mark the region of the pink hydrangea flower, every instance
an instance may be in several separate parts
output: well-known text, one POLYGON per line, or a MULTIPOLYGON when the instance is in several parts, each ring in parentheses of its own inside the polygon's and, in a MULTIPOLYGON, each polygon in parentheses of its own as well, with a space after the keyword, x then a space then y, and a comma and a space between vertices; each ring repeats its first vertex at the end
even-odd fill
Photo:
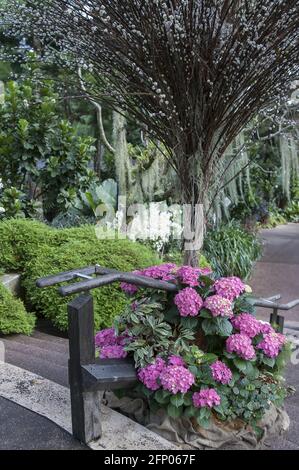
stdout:
POLYGON ((100 331, 95 335, 95 343, 96 347, 101 348, 99 347, 109 346, 117 344, 117 338, 116 333, 114 328, 108 328, 100 331))
POLYGON ((115 358, 116 359, 124 358, 127 356, 127 352, 124 349, 122 345, 109 345, 107 346, 103 346, 100 351, 100 358, 103 359, 107 359, 107 358, 111 359, 115 358))
POLYGON ((202 285, 199 281, 199 277, 202 275, 208 275, 212 273, 212 269, 208 267, 204 268, 200 268, 188 266, 182 266, 176 271, 176 275, 181 283, 184 284, 188 285, 190 287, 196 287, 202 285))
POLYGON ((229 353, 235 353, 240 357, 246 360, 250 360, 254 358, 255 357, 255 353, 251 340, 247 335, 243 334, 235 334, 226 339, 226 348, 229 353))
POLYGON ((151 277, 151 278, 163 280, 167 281, 175 279, 174 274, 173 276, 172 272, 176 267, 176 265, 172 263, 168 263, 160 265, 149 267, 141 271, 141 274, 147 277, 151 277))
POLYGON ((220 316, 227 317, 231 318, 233 315, 232 304, 230 300, 222 297, 223 296, 217 295, 212 295, 214 296, 207 297, 204 303, 204 307, 207 308, 211 312, 214 317, 220 316))
POLYGON ((215 389, 211 388, 206 388, 208 389, 204 389, 199 392, 194 393, 192 398, 194 406, 197 408, 206 407, 212 408, 213 406, 217 406, 221 404, 221 399, 215 389))
POLYGON ((273 358, 277 357, 286 341, 286 336, 282 334, 273 332, 266 334, 264 334, 263 339, 257 346, 257 348, 262 350, 265 355, 271 358, 273 358))
POLYGON ((136 285, 127 283, 126 282, 122 282, 120 285, 121 289, 128 295, 132 296, 133 295, 138 291, 138 287, 136 285))
POLYGON ((188 287, 189 288, 182 289, 175 297, 174 301, 179 310, 181 316, 185 317, 190 316, 194 316, 198 315, 199 311, 203 305, 203 301, 199 294, 192 288, 188 287))
POLYGON ((178 392, 182 393, 186 393, 191 387, 195 383, 195 378, 193 374, 189 370, 181 366, 171 365, 164 368, 160 374, 160 378, 161 384, 164 390, 167 390, 174 394, 178 393, 178 392))
POLYGON ((171 365, 182 366, 186 366, 186 365, 185 361, 179 356, 173 355, 168 358, 168 364, 171 365))
MULTIPOLYGON (((138 291, 138 287, 136 285, 125 282, 122 282, 120 285, 121 289, 128 295, 132 296, 133 295, 138 291)), ((142 271, 138 270, 136 270, 132 272, 138 275, 142 275, 142 271)))
POLYGON ((258 320, 252 315, 248 313, 243 313, 231 319, 231 323, 233 324, 234 328, 240 331, 240 333, 244 334, 252 338, 260 334, 261 330, 261 322, 258 320))
POLYGON ((231 381, 232 377, 232 373, 230 369, 226 366, 226 364, 219 360, 215 362, 210 366, 212 373, 212 375, 214 380, 223 384, 227 384, 231 381))
POLYGON ((268 323, 260 321, 260 333, 264 334, 273 333, 275 332, 274 328, 268 323))
POLYGON ((200 268, 200 274, 206 276, 210 274, 212 274, 213 271, 212 270, 210 267, 203 267, 205 268, 200 268))
POLYGON ((151 364, 145 367, 140 369, 138 372, 138 377, 141 382, 149 389, 154 391, 159 389, 161 384, 157 383, 161 373, 165 366, 165 361, 161 358, 156 358, 154 364, 151 364))
POLYGON ((231 301, 232 301, 240 295, 245 289, 245 284, 237 277, 232 276, 234 277, 219 278, 221 279, 216 280, 214 284, 214 288, 217 294, 231 301))

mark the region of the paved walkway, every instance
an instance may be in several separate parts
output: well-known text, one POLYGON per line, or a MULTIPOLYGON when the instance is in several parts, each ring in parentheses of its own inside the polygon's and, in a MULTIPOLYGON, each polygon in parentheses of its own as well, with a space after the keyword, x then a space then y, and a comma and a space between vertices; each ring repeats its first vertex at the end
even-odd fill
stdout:
MULTIPOLYGON (((256 265, 254 270, 252 279, 249 283, 252 287, 255 295, 259 297, 268 297, 278 293, 282 294, 282 303, 286 303, 299 297, 299 224, 289 223, 291 224, 279 226, 274 229, 261 230, 261 235, 264 245, 263 257, 256 265)), ((299 322, 299 305, 285 314, 286 321, 290 320, 299 322)), ((266 309, 259 309, 259 316, 268 320, 269 316, 266 309)))
MULTIPOLYGON (((291 224, 270 230, 263 230, 261 234, 264 240, 265 247, 263 259, 257 263, 250 284, 258 296, 268 296, 278 293, 283 293, 283 301, 289 301, 299 296, 299 224, 291 224)), ((0 449, 87 449, 82 446, 67 433, 50 421, 0 397, 0 449)), ((44 330, 44 325, 40 324, 38 329, 31 338, 20 335, 14 335, 8 338, 0 338, 5 344, 7 362, 40 375, 58 384, 66 386, 68 382, 67 377, 68 343, 66 338, 53 335, 54 331, 44 330)), ((287 436, 276 440, 271 443, 271 449, 299 449, 299 397, 297 392, 295 395, 287 399, 287 410, 291 419, 291 427, 287 436)), ((297 365, 292 364, 287 370, 287 382, 299 388, 299 360, 297 365)), ((286 314, 288 319, 299 322, 299 307, 286 314)), ((258 311, 259 316, 268 320, 270 312, 263 310, 258 311)))

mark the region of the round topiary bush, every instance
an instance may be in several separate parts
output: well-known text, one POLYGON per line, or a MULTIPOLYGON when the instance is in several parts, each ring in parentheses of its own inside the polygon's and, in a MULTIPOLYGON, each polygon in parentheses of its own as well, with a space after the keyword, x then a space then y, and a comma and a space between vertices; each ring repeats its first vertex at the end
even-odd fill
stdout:
POLYGON ((12 293, 8 290, 0 283, 0 333, 4 334, 21 333, 28 335, 32 333, 35 323, 35 318, 33 314, 27 313, 21 300, 15 298, 12 293))
MULTIPOLYGON (((131 271, 137 268, 142 268, 157 263, 157 258, 150 250, 141 245, 125 240, 98 240, 91 235, 90 227, 78 229, 79 233, 76 233, 77 229, 61 230, 61 236, 70 236, 70 241, 63 243, 59 246, 42 246, 35 251, 35 255, 26 265, 23 277, 23 284, 26 294, 26 300, 34 310, 51 320, 55 326, 62 330, 67 330, 67 304, 72 298, 61 298, 57 291, 57 287, 40 289, 35 286, 36 279, 63 271, 98 264, 123 271, 131 271), (77 234, 82 237, 76 241, 77 234)), ((91 291, 95 304, 95 327, 99 329, 111 325, 114 317, 120 314, 127 302, 126 297, 116 284, 91 291)))

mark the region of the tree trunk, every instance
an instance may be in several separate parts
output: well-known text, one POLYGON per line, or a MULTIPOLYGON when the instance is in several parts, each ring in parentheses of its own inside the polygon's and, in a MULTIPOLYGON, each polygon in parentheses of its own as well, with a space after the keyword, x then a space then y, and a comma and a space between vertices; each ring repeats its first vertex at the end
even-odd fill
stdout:
POLYGON ((184 171, 181 172, 184 177, 181 181, 182 189, 182 196, 184 220, 184 240, 183 257, 184 265, 187 265, 195 267, 199 267, 200 254, 203 244, 206 223, 205 216, 205 196, 206 192, 204 183, 205 179, 202 173, 199 162, 201 161, 200 155, 195 154, 187 159, 181 159, 184 163, 184 171))
POLYGON ((183 211, 184 209, 184 265, 190 265, 188 266, 198 267, 199 265, 200 252, 202 248, 204 236, 205 228, 204 205, 199 201, 195 204, 184 204, 183 211))
POLYGON ((113 137, 115 153, 115 165, 116 177, 118 185, 118 191, 120 196, 126 196, 127 192, 127 163, 128 155, 126 133, 126 118, 118 112, 114 111, 113 114, 113 137))

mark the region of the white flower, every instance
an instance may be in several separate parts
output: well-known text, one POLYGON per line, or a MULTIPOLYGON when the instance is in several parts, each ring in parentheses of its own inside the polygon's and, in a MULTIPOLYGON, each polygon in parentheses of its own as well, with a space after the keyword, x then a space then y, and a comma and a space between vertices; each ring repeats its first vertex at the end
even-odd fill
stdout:
POLYGON ((0 214, 2 214, 6 212, 4 207, 0 207, 0 214))

